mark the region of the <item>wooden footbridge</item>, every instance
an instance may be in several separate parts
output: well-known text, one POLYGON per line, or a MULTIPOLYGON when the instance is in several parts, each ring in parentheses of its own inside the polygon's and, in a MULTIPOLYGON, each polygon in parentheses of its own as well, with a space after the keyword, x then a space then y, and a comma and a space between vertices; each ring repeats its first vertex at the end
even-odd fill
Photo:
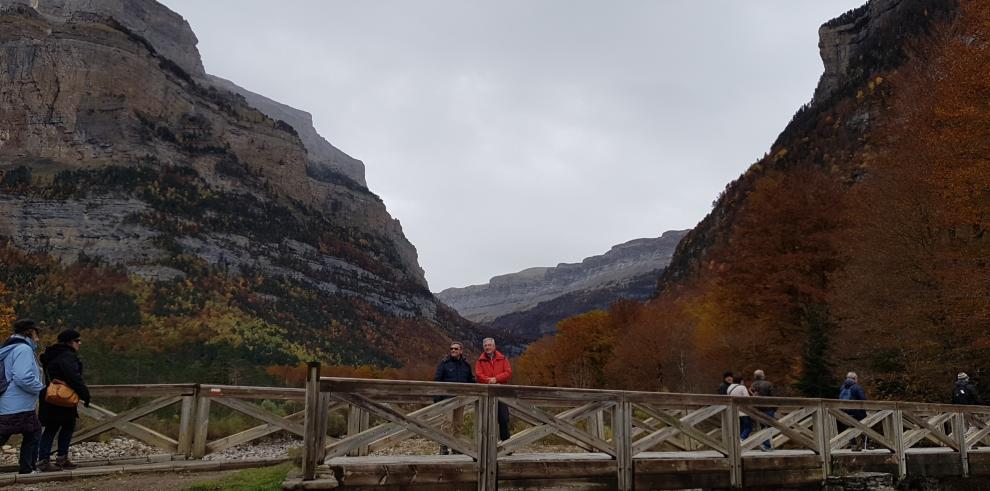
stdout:
POLYGON ((285 461, 289 458, 223 460, 223 451, 275 434, 289 434, 303 439, 302 477, 290 483, 301 489, 341 488, 346 489, 650 489, 721 488, 774 489, 817 485, 827 477, 860 470, 887 472, 899 476, 949 476, 979 480, 990 479, 990 407, 871 401, 848 401, 793 398, 732 398, 724 396, 319 377, 319 364, 310 364, 306 389, 192 384, 93 386, 95 405, 80 409, 87 421, 73 441, 89 440, 109 431, 130 436, 160 450, 160 454, 91 460, 77 470, 24 476, 0 473, 0 485, 124 472, 233 469, 285 461), (498 441, 497 405, 507 404, 513 417, 513 434, 506 441, 498 441), (236 414, 257 423, 224 432, 216 425, 210 426, 211 416, 236 414), (465 427, 451 430, 444 422, 457 407, 467 412, 465 427), (739 438, 739 417, 745 414, 754 420, 757 429, 744 441, 739 438), (849 441, 864 434, 872 448, 854 452, 849 441), (865 409, 867 417, 859 422, 844 412, 848 409, 865 409), (455 455, 437 455, 440 444, 452 449, 455 455), (759 410, 762 406, 777 408, 773 418, 759 410), (759 450, 767 439, 773 442, 773 452, 759 450), (162 420, 174 422, 166 433, 162 420))
POLYGON ((776 489, 820 484, 827 476, 862 470, 889 472, 902 478, 909 475, 990 478, 990 407, 871 401, 849 401, 796 398, 733 398, 722 396, 537 387, 332 378, 319 378, 319 364, 311 364, 307 383, 304 425, 303 479, 315 485, 332 471, 334 484, 347 489, 621 489, 748 488, 776 489), (456 455, 415 455, 383 451, 413 437, 455 450, 456 455), (517 423, 510 439, 498 441, 497 404, 506 404, 517 423), (470 428, 448 433, 441 425, 446 415, 459 406, 467 409, 470 428), (326 420, 332 411, 343 411, 347 415, 348 433, 338 438, 327 436, 326 420), (746 440, 739 439, 739 416, 749 415, 756 429, 746 440), (864 434, 870 443, 866 451, 853 450, 850 440, 864 434), (860 422, 847 415, 846 409, 864 409, 868 416, 860 422), (771 439, 774 451, 764 452, 758 447, 771 439), (766 416, 760 407, 776 407, 775 417, 766 416), (449 397, 434 403, 435 396, 449 397))

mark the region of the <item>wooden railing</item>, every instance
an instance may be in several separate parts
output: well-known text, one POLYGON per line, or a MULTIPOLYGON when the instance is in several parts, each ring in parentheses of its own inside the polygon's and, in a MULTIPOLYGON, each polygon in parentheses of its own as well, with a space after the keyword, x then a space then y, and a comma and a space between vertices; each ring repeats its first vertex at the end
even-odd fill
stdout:
MULTIPOLYGON (((891 466, 902 477, 908 474, 908 455, 937 453, 952 460, 959 476, 970 475, 969 461, 974 452, 990 449, 990 407, 870 401, 850 401, 795 398, 738 398, 724 396, 537 387, 332 378, 319 378, 319 364, 310 364, 306 393, 303 463, 303 479, 315 479, 320 465, 360 462, 363 456, 415 436, 464 454, 459 459, 470 459, 473 476, 450 478, 476 480, 478 489, 497 489, 499 479, 535 479, 534 474, 520 468, 526 455, 542 451, 532 446, 549 437, 565 441, 572 451, 594 455, 597 459, 540 459, 539 478, 578 478, 609 465, 612 485, 625 490, 654 479, 688 473, 709 474, 710 482, 742 487, 747 480, 760 481, 761 476, 786 468, 793 478, 819 482, 831 474, 833 464, 856 465, 855 456, 869 455, 877 464, 891 466), (440 424, 449 412, 461 406, 474 414, 471 434, 443 431, 440 424), (498 440, 497 404, 507 404, 514 419, 529 425, 502 442, 498 440), (327 413, 342 408, 348 416, 348 434, 338 439, 326 436, 327 413), (740 417, 745 414, 753 421, 754 432, 740 440, 740 417), (864 452, 853 452, 853 440, 864 435, 872 448, 864 452), (775 452, 763 456, 758 447, 770 440, 775 452), (857 421, 846 410, 865 410, 866 418, 857 421), (776 408, 773 417, 760 408, 776 408), (448 397, 433 403, 435 396, 448 397)), ((402 478, 385 470, 386 475, 352 476, 341 485, 369 486, 402 478)), ((985 466, 990 473, 990 457, 985 466)))
POLYGON ((80 414, 93 420, 92 424, 80 428, 73 438, 73 443, 89 440, 109 431, 117 431, 171 454, 196 459, 282 431, 301 437, 305 435, 302 423, 304 411, 300 410, 285 416, 276 414, 248 401, 257 400, 284 401, 303 401, 306 390, 298 388, 255 387, 202 384, 135 384, 131 385, 94 385, 89 388, 95 402, 89 407, 79 406, 80 414), (211 409, 213 403, 258 421, 258 425, 232 434, 208 440, 211 409), (142 418, 178 404, 178 429, 176 435, 167 435, 137 421, 142 418), (123 398, 128 400, 152 398, 151 400, 117 413, 107 408, 108 402, 123 398))

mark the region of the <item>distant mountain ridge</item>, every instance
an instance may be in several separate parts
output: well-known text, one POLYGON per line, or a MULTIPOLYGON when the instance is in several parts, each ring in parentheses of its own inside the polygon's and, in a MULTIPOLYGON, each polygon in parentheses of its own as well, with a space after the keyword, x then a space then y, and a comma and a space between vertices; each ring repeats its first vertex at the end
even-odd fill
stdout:
POLYGON ((537 267, 494 277, 487 284, 445 289, 437 294, 438 298, 468 319, 510 331, 528 338, 538 337, 560 319, 595 308, 603 308, 620 298, 637 299, 647 298, 654 292, 657 278, 669 262, 678 242, 686 235, 686 231, 665 231, 660 237, 636 239, 613 247, 604 254, 587 258, 579 263, 561 263, 554 267, 537 267))

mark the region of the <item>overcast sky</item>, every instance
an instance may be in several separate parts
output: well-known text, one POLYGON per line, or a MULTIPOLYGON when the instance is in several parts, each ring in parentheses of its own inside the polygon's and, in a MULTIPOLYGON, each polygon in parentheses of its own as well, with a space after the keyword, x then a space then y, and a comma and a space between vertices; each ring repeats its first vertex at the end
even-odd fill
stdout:
POLYGON ((863 0, 660 1, 502 0, 476 1, 162 0, 188 20, 197 35, 206 70, 260 94, 312 113, 317 130, 333 144, 365 163, 370 190, 381 196, 416 248, 432 290, 483 283, 493 276, 530 267, 577 261, 634 238, 659 236, 665 230, 691 228, 707 214, 718 192, 763 154, 800 105, 809 101, 823 68, 816 43, 819 24, 861 4, 863 0))

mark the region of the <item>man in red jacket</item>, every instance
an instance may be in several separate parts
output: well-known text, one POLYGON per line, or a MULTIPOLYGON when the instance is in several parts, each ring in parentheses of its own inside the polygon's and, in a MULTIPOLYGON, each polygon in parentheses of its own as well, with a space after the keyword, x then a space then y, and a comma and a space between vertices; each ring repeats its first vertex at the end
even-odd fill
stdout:
MULTIPOLYGON (((483 351, 476 362, 475 369, 477 383, 498 384, 506 384, 511 380, 512 371, 509 361, 502 353, 496 350, 495 339, 486 337, 483 341, 483 351)), ((502 403, 498 403, 498 420, 500 440, 506 440, 510 439, 509 422, 509 414, 508 407, 502 403)))

